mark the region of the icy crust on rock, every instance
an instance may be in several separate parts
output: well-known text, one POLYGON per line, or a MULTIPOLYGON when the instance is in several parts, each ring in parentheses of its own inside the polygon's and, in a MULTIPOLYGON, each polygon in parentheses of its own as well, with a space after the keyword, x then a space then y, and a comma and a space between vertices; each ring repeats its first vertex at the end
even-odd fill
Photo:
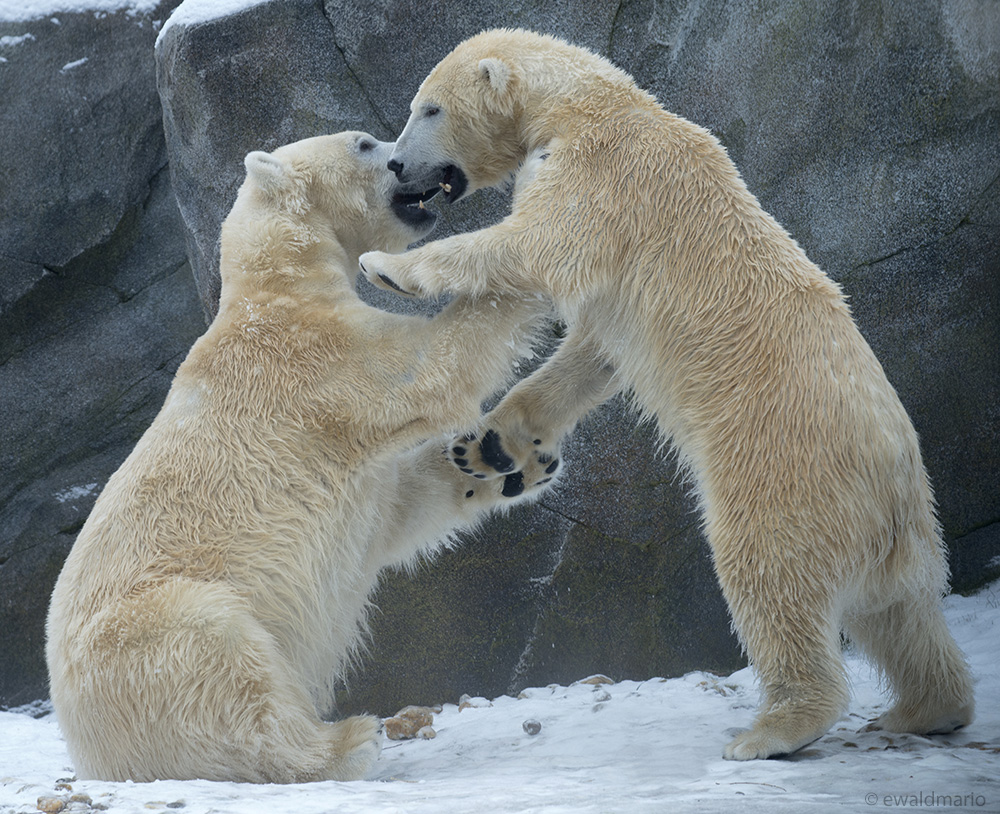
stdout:
POLYGON ((268 0, 186 0, 175 9, 161 29, 157 41, 157 46, 169 28, 176 24, 187 26, 193 26, 231 15, 252 7, 268 2, 268 0))
POLYGON ((91 12, 96 13, 110 13, 122 11, 137 15, 152 12, 160 5, 160 0, 0 0, 0 22, 16 22, 55 17, 61 14, 70 14, 91 12))

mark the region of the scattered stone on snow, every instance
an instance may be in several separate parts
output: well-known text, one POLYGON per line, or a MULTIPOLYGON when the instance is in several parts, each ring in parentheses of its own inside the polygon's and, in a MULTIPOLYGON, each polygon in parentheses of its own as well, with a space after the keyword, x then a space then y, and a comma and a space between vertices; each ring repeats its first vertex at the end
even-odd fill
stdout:
POLYGON ((597 685, 608 684, 615 684, 614 680, 603 674, 596 674, 574 683, 581 684, 597 685))
POLYGON ((434 710, 428 707, 410 705, 400 710, 392 717, 385 719, 384 726, 387 738, 391 740, 403 740, 418 737, 425 739, 433 738, 436 734, 430 726, 433 722, 434 710), (433 734, 429 735, 425 734, 421 735, 424 730, 430 730, 433 734))
POLYGON ((469 708, 485 708, 493 706, 492 702, 485 698, 481 697, 473 697, 467 694, 463 694, 459 700, 459 711, 469 708))
POLYGON ((541 730, 541 724, 538 720, 530 719, 524 721, 522 725, 523 730, 530 736, 536 736, 541 730))

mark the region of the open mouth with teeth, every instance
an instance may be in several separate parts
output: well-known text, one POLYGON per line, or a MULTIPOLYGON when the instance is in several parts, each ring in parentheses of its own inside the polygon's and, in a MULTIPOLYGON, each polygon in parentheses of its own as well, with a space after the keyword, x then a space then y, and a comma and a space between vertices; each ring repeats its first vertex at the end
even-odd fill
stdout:
POLYGON ((433 222, 438 215, 425 207, 426 202, 440 193, 448 203, 453 203, 463 196, 468 186, 467 178, 459 167, 449 164, 436 169, 423 179, 416 182, 411 181, 400 185, 392 197, 392 208, 400 219, 416 227, 433 222))
POLYGON ((409 193, 400 189, 393 193, 390 203, 391 208, 398 219, 417 230, 425 228, 429 231, 438 217, 437 213, 425 207, 424 203, 440 190, 434 190, 427 193, 409 193))

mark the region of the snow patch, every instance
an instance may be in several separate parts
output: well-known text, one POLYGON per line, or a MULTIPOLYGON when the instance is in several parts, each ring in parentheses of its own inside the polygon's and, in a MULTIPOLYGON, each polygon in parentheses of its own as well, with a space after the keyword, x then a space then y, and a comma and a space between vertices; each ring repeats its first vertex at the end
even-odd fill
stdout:
POLYGON ((64 73, 74 69, 84 64, 89 60, 85 57, 78 60, 68 63, 62 67, 60 72, 64 73))
POLYGON ((37 39, 30 33, 17 36, 6 36, 0 37, 0 47, 12 47, 37 39))
POLYGON ((59 13, 105 13, 123 11, 133 14, 143 14, 153 11, 159 4, 160 0, 0 0, 0 21, 17 22, 41 19, 59 13))
POLYGON ((185 0, 175 9, 161 29, 156 42, 157 47, 167 30, 174 24, 178 24, 190 27, 228 16, 264 3, 269 0, 185 0))
POLYGON ((91 484, 70 487, 55 494, 54 497, 60 503, 77 500, 90 495, 97 489, 98 485, 96 482, 91 484))

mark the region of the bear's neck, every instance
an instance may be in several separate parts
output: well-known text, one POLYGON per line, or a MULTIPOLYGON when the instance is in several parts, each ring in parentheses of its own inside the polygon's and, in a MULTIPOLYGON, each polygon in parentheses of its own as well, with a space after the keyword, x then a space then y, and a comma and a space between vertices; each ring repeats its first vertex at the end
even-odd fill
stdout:
POLYGON ((253 290, 269 289, 282 290, 290 288, 326 290, 333 294, 350 287, 358 261, 338 241, 332 228, 324 224, 313 224, 299 215, 294 218, 275 217, 272 212, 268 217, 230 218, 223 224, 221 240, 220 271, 222 279, 222 296, 253 290))
POLYGON ((531 63, 523 73, 522 106, 520 118, 520 135, 529 152, 546 145, 556 138, 566 138, 589 120, 599 124, 620 112, 641 109, 662 109, 654 97, 637 87, 629 75, 609 62, 593 55, 587 71, 574 70, 565 63, 563 55, 539 53, 525 58, 531 63))

